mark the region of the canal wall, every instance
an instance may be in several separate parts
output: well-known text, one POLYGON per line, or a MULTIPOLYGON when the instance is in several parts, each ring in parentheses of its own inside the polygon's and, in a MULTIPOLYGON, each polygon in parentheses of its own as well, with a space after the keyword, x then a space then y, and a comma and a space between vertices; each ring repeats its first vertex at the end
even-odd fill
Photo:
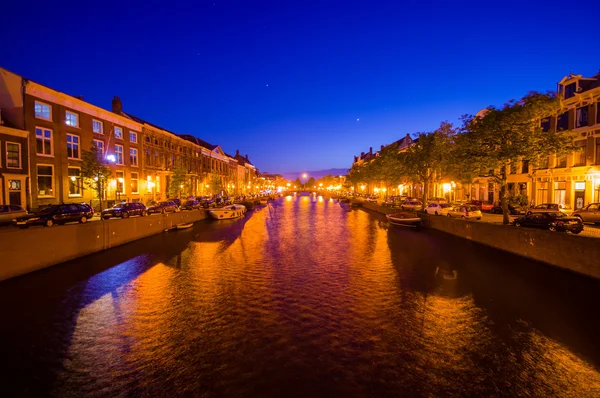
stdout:
MULTIPOLYGON (((549 264, 561 268, 598 279, 600 279, 600 239, 590 237, 576 236, 530 228, 517 228, 511 225, 506 225, 464 220, 446 217, 435 216, 419 213, 425 227, 434 229, 460 237, 488 246, 549 264)), ((392 209, 370 203, 363 203, 363 207, 384 214, 398 212, 398 209, 392 209)))
POLYGON ((24 274, 140 239, 163 232, 167 229, 172 229, 178 224, 200 221, 207 217, 207 212, 203 210, 155 215, 145 217, 133 217, 126 219, 111 219, 107 221, 95 221, 82 224, 68 224, 63 226, 45 227, 33 227, 26 229, 7 229, 0 232, 0 281, 24 274))

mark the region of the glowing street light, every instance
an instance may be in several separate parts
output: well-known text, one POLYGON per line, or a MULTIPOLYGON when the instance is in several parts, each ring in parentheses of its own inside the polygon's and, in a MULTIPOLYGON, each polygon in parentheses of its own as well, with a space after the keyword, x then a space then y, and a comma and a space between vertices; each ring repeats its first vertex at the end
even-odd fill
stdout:
POLYGON ((114 163, 116 162, 116 158, 115 155, 111 154, 106 156, 106 159, 111 162, 114 163))

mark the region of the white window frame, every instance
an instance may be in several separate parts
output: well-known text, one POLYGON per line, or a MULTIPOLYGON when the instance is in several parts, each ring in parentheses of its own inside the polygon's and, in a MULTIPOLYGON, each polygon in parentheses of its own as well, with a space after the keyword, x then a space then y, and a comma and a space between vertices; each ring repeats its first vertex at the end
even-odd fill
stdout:
POLYGON ((97 148, 101 150, 101 153, 103 157, 104 155, 105 148, 104 146, 104 142, 103 140, 93 139, 93 145, 97 148), (101 144, 100 146, 96 145, 96 143, 100 143, 101 144))
POLYGON ((39 101, 35 100, 37 101, 34 101, 34 114, 37 119, 52 121, 52 105, 39 101), (49 118, 46 118, 39 115, 38 114, 36 110, 37 105, 43 106, 47 106, 49 109, 49 118))
POLYGON ((65 121, 64 119, 65 124, 71 127, 79 128, 79 115, 78 113, 67 110, 65 112, 65 121), (75 124, 72 124, 72 120, 73 116, 75 119, 75 124), (71 118, 68 117, 71 116, 71 118))
POLYGON ((92 131, 97 134, 104 134, 103 127, 103 123, 102 121, 97 119, 93 119, 92 122, 92 131), (96 131, 94 125, 95 127, 95 123, 99 123, 98 124, 100 127, 100 131, 96 131))
MULTIPOLYGON (((53 132, 53 131, 54 130, 43 127, 37 126, 35 127, 36 131, 36 154, 37 156, 48 157, 54 157, 53 132), (41 153, 37 153, 37 131, 38 129, 42 131, 42 140, 43 142, 46 138, 44 136, 44 131, 48 131, 50 132, 50 136, 49 140, 50 144, 50 154, 41 153)), ((43 149, 44 145, 42 145, 43 149)))
POLYGON ((123 139, 123 128, 116 126, 114 126, 114 135, 116 139, 123 139), (117 131, 121 132, 119 133, 121 134, 117 135, 117 131))
POLYGON ((115 181, 116 179, 115 193, 120 193, 118 194, 122 195, 126 194, 126 187, 125 189, 126 184, 125 171, 123 170, 119 170, 115 171, 115 181), (122 191, 118 191, 119 181, 117 180, 121 177, 118 177, 119 173, 122 173, 123 182, 122 185, 122 191))
POLYGON ((115 147, 115 158, 116 156, 115 163, 118 165, 124 165, 124 160, 123 153, 124 148, 123 145, 120 145, 116 144, 115 147), (120 159, 121 161, 119 163, 119 153, 120 155, 120 159), (120 151, 116 150, 120 147, 120 151))
POLYGON ((21 148, 21 144, 19 143, 7 141, 5 142, 6 148, 6 168, 9 169, 22 169, 22 163, 21 148), (18 167, 13 167, 9 165, 9 161, 8 154, 9 154, 8 147, 9 144, 17 145, 18 146, 18 150, 19 158, 18 157, 19 163, 18 167))
POLYGON ((67 155, 68 159, 73 159, 77 160, 81 159, 81 140, 79 135, 73 134, 67 134, 67 155), (74 147, 76 144, 77 148, 77 157, 73 157, 69 156, 68 157, 69 145, 72 145, 73 147, 70 152, 74 152, 74 147), (77 143, 73 142, 74 141, 69 142, 69 137, 76 137, 77 139, 77 143))
POLYGON ((138 138, 138 134, 136 132, 130 131, 129 132, 129 139, 131 143, 138 143, 137 136, 138 138))
POLYGON ((130 166, 133 167, 138 167, 138 152, 137 148, 130 148, 130 166), (132 162, 132 152, 135 152, 135 163, 132 162))
POLYGON ((84 188, 83 184, 83 180, 81 176, 81 167, 72 166, 68 166, 67 171, 68 184, 70 184, 69 180, 70 182, 71 177, 69 174, 69 169, 78 169, 79 171, 79 178, 81 182, 80 181, 81 194, 71 194, 70 190, 68 188, 68 196, 71 197, 82 197, 83 195, 84 188))
POLYGON ((137 189, 135 192, 132 187, 131 192, 131 194, 139 194, 139 173, 137 172, 131 172, 130 175, 130 185, 132 185, 132 183, 135 179, 137 182, 137 189), (134 179, 134 174, 137 177, 135 178, 134 179))
POLYGON ((39 182, 38 180, 39 176, 38 169, 40 166, 45 167, 49 166, 52 170, 52 183, 51 185, 53 194, 51 195, 39 195, 38 193, 38 198, 54 198, 55 196, 55 175, 54 173, 55 169, 54 165, 50 164, 37 164, 36 167, 36 191, 39 191, 39 182))

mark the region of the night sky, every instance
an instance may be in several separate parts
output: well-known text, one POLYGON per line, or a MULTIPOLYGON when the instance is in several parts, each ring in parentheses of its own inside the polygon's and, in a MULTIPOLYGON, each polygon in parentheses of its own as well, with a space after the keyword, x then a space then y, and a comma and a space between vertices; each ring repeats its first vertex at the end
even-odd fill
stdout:
POLYGON ((246 153, 261 171, 282 172, 350 167, 353 155, 394 141, 409 133, 433 130, 444 120, 456 122, 461 114, 474 113, 487 105, 498 105, 534 90, 555 90, 557 81, 570 72, 591 76, 600 69, 599 32, 595 24, 600 6, 595 2, 544 2, 376 1, 307 1, 303 0, 247 1, 195 1, 93 2, 48 2, 4 1, 0 11, 0 66, 68 94, 84 96, 85 100, 109 110, 113 95, 121 96, 124 110, 175 132, 195 135, 209 142, 219 144, 228 154, 246 153))

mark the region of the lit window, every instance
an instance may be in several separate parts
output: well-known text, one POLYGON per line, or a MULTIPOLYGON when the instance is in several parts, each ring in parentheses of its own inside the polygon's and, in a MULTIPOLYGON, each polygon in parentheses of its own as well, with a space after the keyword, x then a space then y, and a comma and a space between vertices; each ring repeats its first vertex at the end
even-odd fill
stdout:
POLYGON ((51 106, 47 104, 36 101, 35 102, 35 117, 40 119, 51 120, 52 120, 51 113, 51 106))
POLYGON ((116 164, 122 165, 124 164, 123 153, 123 146, 121 145, 115 145, 116 164))
POLYGON ((103 122, 95 119, 93 119, 92 123, 93 131, 94 133, 103 134, 103 122))
POLYGON ((67 154, 68 158, 77 159, 81 158, 80 157, 79 146, 79 136, 75 135, 67 134, 67 154))
POLYGON ((116 192, 120 194, 121 194, 125 193, 124 186, 124 175, 125 175, 123 171, 117 171, 116 174, 116 192))
POLYGON ((129 139, 131 143, 137 143, 137 133, 129 131, 129 139))
POLYGON ((37 191, 38 197, 54 197, 53 186, 53 165, 37 165, 37 191))
POLYGON ((81 172, 80 168, 68 167, 68 172, 69 196, 81 196, 83 191, 83 182, 81 178, 81 172))
POLYGON ((138 165, 138 158, 137 156, 138 152, 136 148, 130 148, 130 166, 134 166, 137 167, 138 165))
POLYGON ((53 154, 52 134, 52 130, 47 129, 38 127, 36 127, 36 154, 44 156, 52 156, 53 154))
POLYGON ((77 113, 66 111, 65 121, 65 125, 66 124, 73 127, 77 127, 79 126, 78 115, 77 113))
POLYGON ((21 145, 17 143, 6 142, 7 152, 7 160, 6 164, 7 168, 21 168, 20 149, 21 145))
POLYGON ((139 193, 138 187, 139 189, 138 178, 138 173, 131 173, 131 192, 132 194, 136 194, 139 193))
POLYGON ((123 139, 123 132, 122 128, 115 126, 114 129, 114 134, 115 138, 119 139, 123 139))
POLYGON ((102 155, 104 154, 104 142, 100 140, 93 140, 94 147, 95 146, 98 150, 99 154, 102 155))

